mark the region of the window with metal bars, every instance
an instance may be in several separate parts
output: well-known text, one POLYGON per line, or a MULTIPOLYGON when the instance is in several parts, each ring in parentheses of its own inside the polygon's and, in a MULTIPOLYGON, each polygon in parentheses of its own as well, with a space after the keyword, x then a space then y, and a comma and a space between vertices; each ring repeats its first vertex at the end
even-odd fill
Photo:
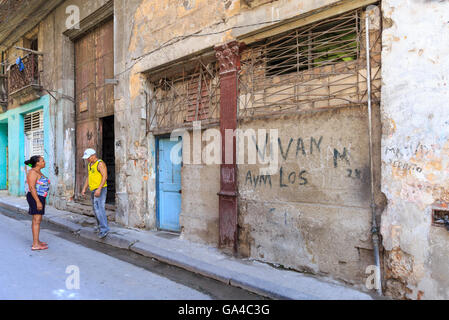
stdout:
POLYGON ((150 104, 153 109, 153 114, 150 125, 154 129, 166 129, 179 127, 196 120, 209 121, 214 121, 218 119, 219 113, 219 87, 218 66, 214 61, 207 64, 199 60, 194 65, 194 66, 177 73, 173 76, 161 78, 153 85, 153 92, 150 104))
MULTIPOLYGON (((239 102, 238 115, 240 119, 251 117, 300 112, 313 109, 326 109, 366 103, 368 95, 366 80, 367 75, 365 9, 361 8, 303 26, 275 36, 269 37, 249 45, 241 53, 241 69, 239 73, 239 102)), ((380 102, 381 82, 381 32, 380 15, 373 17, 374 21, 369 31, 370 55, 371 95, 372 101, 380 102)))
POLYGON ((358 37, 358 14, 350 14, 348 15, 342 15, 291 31, 284 34, 266 39, 264 46, 264 54, 266 62, 266 76, 280 75, 292 73, 341 62, 356 60, 359 54, 358 37))

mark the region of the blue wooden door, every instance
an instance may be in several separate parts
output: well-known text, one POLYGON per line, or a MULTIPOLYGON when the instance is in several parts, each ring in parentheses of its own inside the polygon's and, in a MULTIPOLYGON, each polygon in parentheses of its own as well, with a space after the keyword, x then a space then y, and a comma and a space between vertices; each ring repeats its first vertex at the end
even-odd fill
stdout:
POLYGON ((157 168, 158 172, 158 212, 159 228, 165 230, 176 231, 180 231, 179 217, 181 209, 181 164, 177 164, 172 161, 170 155, 173 147, 180 142, 176 141, 172 141, 168 138, 160 138, 158 141, 158 164, 157 168))

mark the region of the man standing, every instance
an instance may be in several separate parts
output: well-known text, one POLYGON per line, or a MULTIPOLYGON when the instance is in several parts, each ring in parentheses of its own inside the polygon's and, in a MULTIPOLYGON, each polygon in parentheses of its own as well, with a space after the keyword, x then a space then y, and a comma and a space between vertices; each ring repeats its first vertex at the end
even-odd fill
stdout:
POLYGON ((83 159, 87 159, 88 163, 88 176, 83 187, 81 194, 84 196, 88 186, 90 190, 93 208, 94 213, 96 217, 99 230, 99 237, 102 238, 106 237, 109 231, 108 223, 105 206, 107 191, 107 168, 105 163, 97 157, 95 149, 86 149, 83 156, 83 159))

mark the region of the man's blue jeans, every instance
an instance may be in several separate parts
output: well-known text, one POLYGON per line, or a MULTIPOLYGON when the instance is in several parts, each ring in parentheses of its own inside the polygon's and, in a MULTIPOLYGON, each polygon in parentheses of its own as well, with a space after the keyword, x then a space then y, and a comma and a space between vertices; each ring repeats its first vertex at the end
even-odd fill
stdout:
POLYGON ((94 196, 95 190, 91 192, 91 196, 93 208, 94 213, 100 230, 100 234, 103 234, 109 231, 108 222, 106 213, 105 209, 105 205, 107 192, 107 188, 106 187, 101 189, 100 197, 96 197, 94 196))

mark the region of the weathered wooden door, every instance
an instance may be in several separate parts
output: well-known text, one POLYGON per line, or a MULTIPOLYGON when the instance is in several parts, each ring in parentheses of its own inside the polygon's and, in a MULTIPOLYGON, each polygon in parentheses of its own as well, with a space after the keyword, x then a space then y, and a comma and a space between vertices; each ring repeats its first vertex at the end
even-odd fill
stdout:
POLYGON ((102 125, 100 118, 112 115, 114 114, 114 88, 112 84, 106 84, 105 79, 110 79, 114 78, 113 24, 113 23, 110 19, 75 41, 75 74, 76 82, 75 86, 76 100, 76 182, 75 200, 82 200, 79 196, 87 175, 86 163, 82 158, 85 148, 92 148, 96 150, 99 157, 102 157, 102 125))
POLYGON ((172 150, 178 142, 176 141, 171 141, 170 138, 160 138, 158 141, 158 163, 157 167, 158 179, 158 223, 160 229, 174 231, 179 231, 180 229, 179 217, 181 209, 181 164, 171 160, 171 154, 172 150))

